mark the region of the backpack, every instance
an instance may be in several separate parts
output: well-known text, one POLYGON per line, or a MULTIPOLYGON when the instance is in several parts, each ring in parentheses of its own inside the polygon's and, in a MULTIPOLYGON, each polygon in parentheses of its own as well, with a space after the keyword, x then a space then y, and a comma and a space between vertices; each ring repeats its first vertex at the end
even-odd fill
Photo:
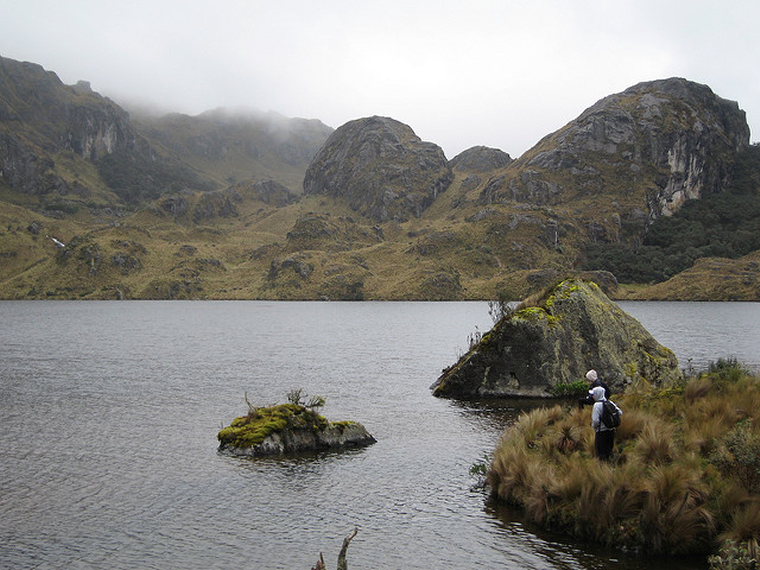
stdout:
POLYGON ((602 402, 602 412, 601 421, 606 428, 613 429, 619 426, 621 422, 621 414, 619 408, 612 402, 608 400, 602 402))

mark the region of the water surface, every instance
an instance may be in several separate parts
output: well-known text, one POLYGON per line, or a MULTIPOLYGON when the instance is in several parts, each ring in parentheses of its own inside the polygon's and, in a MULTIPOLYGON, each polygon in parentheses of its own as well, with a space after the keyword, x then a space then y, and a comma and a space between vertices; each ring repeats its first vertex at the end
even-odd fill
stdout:
MULTIPOLYGON (((528 403, 466 404, 433 398, 428 387, 465 349, 469 333, 488 330, 491 323, 486 303, 89 302, 0 302, 0 517, 0 567, 27 568, 228 568, 309 569, 322 551, 332 566, 343 538, 356 525, 360 530, 349 551, 350 567, 412 569, 493 567, 531 569, 693 569, 693 563, 643 561, 569 542, 523 524, 517 513, 489 508, 467 470, 493 449, 502 431, 528 403), (379 443, 365 449, 293 459, 249 460, 217 454, 216 431, 246 410, 242 395, 261 405, 283 401, 286 391, 298 387, 327 398, 326 415, 333 420, 352 419, 363 422, 379 443)), ((729 354, 758 366, 760 304, 724 304, 624 303, 660 340, 695 365, 729 354)))

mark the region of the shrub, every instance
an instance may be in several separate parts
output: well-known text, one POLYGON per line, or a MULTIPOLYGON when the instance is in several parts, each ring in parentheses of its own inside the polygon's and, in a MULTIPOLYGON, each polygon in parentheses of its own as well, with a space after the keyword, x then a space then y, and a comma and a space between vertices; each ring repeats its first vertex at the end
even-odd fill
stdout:
POLYGON ((734 357, 720 358, 716 362, 711 361, 708 365, 708 373, 712 375, 718 380, 726 382, 736 382, 749 374, 749 370, 734 357))
POLYGON ((732 475, 737 478, 750 493, 760 493, 760 435, 753 429, 752 422, 747 419, 737 424, 725 437, 710 456, 710 460, 724 472, 732 475))
POLYGON ((550 388, 550 391, 553 396, 561 398, 578 397, 588 393, 588 382, 583 380, 579 380, 571 383, 560 383, 555 385, 550 388))

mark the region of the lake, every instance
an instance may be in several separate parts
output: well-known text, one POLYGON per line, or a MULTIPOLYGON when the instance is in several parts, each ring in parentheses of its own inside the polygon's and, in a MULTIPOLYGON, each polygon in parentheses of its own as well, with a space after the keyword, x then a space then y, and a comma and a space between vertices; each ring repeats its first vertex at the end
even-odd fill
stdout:
MULTIPOLYGON (((466 350, 468 334, 491 328, 487 303, 148 301, 112 302, 0 302, 0 541, 0 568, 253 568, 309 570, 323 551, 329 567, 333 567, 344 536, 359 527, 348 556, 350 568, 367 570, 453 568, 677 570, 695 567, 693 562, 640 560, 548 535, 523 523, 518 513, 488 505, 483 491, 475 489, 468 468, 493 450, 501 433, 530 402, 464 403, 433 398, 428 386, 466 350), (323 412, 331 420, 351 419, 362 422, 379 442, 369 448, 290 459, 242 459, 217 454, 216 431, 246 411, 244 396, 261 405, 283 402, 288 391, 299 387, 328 399, 323 412)), ((760 303, 663 303, 625 302, 620 304, 679 356, 682 366, 702 367, 719 357, 733 356, 760 371, 760 303)))

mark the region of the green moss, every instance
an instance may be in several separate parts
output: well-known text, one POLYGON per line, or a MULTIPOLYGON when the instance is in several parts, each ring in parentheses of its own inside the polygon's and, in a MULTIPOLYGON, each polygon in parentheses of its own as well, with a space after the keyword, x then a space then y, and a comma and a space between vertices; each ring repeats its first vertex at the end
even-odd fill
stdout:
POLYGON ((357 422, 346 420, 347 421, 330 422, 329 427, 339 428, 338 429, 341 433, 347 428, 353 426, 358 425, 357 422))
POLYGON ((532 306, 521 309, 512 315, 512 319, 521 319, 527 321, 531 321, 546 320, 551 325, 556 324, 561 319, 552 315, 543 308, 541 307, 532 306))
POLYGON ((239 447, 250 447, 260 444, 270 434, 287 429, 309 429, 318 430, 325 429, 329 424, 328 420, 312 410, 297 404, 288 403, 269 407, 255 409, 246 416, 239 417, 232 421, 230 426, 219 431, 217 437, 221 444, 239 447))

